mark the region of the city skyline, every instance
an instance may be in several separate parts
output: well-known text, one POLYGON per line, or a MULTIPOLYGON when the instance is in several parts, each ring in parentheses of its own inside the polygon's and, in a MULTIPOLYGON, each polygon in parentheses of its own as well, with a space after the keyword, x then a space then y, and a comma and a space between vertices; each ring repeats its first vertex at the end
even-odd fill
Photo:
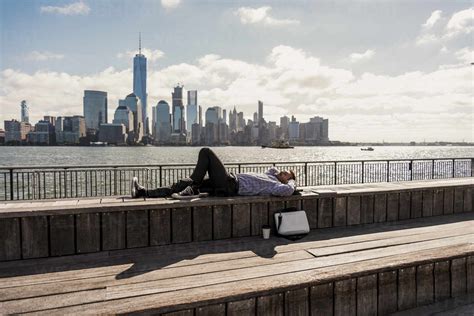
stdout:
MULTIPOLYGON (((199 91, 199 104, 205 108, 219 106, 229 112, 235 105, 249 117, 255 110, 257 100, 264 100, 267 120, 279 122, 279 117, 295 115, 303 121, 320 114, 331 119, 331 139, 346 141, 462 141, 473 141, 471 46, 473 8, 467 0, 449 4, 435 1, 421 5, 391 2, 377 5, 370 1, 345 4, 341 2, 299 3, 290 9, 282 3, 271 2, 251 4, 242 1, 222 6, 177 0, 174 7, 149 3, 130 10, 131 18, 145 9, 164 19, 157 32, 150 31, 149 15, 120 34, 122 38, 97 35, 93 41, 95 63, 66 51, 65 30, 58 31, 57 42, 44 35, 52 23, 67 26, 77 42, 85 40, 83 32, 71 32, 71 26, 89 21, 94 25, 106 8, 111 10, 105 15, 121 14, 108 2, 81 1, 74 11, 69 6, 76 2, 47 1, 31 4, 2 1, 3 41, 17 45, 2 45, 2 92, 0 96, 2 121, 18 117, 20 100, 28 100, 30 121, 36 122, 44 115, 77 115, 82 113, 82 95, 84 90, 100 90, 109 93, 108 110, 112 114, 118 106, 118 100, 131 93, 132 75, 132 59, 137 53, 137 35, 142 30, 143 54, 148 60, 148 113, 162 99, 172 104, 169 90, 178 82, 182 82, 186 89, 199 91), (206 7, 216 16, 215 24, 207 22, 194 31, 186 27, 187 23, 164 26, 169 21, 193 11, 196 19, 206 16, 206 7), (211 40, 230 35, 215 26, 224 24, 242 36, 234 37, 235 45, 211 40), (303 41, 317 30, 320 37, 319 46, 303 41), (207 28, 207 33, 201 33, 200 45, 188 38, 207 28), (14 39, 13 29, 17 38, 24 34, 31 43, 27 44, 14 39), (340 22, 352 13, 360 14, 350 22, 340 22), (178 53, 184 39, 191 49, 178 53), (32 41, 32 31, 38 22, 42 25, 32 41), (318 16, 325 22, 309 20, 308 14, 318 16), (383 18, 387 21, 378 30, 373 27, 383 18), (355 29, 346 36, 342 34, 350 24, 355 29), (123 50, 110 51, 119 41, 123 50), (362 16, 375 18, 370 22, 362 22, 362 16), (332 20, 320 15, 333 12, 332 20), (346 7, 346 11, 338 12, 337 7, 346 7), (331 34, 341 35, 328 40, 331 34), (386 47, 388 40, 394 43, 386 47)), ((131 9, 131 1, 117 1, 119 10, 131 9)), ((97 28, 107 34, 104 23, 97 28)), ((88 51, 83 46, 78 52, 88 51)))

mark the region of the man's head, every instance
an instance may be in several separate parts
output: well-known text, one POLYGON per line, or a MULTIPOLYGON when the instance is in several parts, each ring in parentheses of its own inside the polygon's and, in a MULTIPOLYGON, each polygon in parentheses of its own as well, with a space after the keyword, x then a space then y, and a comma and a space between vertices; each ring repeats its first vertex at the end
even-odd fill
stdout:
POLYGON ((295 174, 293 170, 286 170, 278 173, 276 176, 280 182, 284 183, 284 184, 288 183, 289 180, 296 180, 295 174))

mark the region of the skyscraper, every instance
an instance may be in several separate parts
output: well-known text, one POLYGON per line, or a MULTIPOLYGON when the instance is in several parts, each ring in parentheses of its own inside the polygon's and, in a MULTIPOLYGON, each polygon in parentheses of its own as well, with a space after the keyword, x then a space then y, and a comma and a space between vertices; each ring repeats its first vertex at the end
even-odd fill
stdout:
POLYGON ((26 102, 26 100, 22 100, 21 103, 21 122, 25 123, 29 123, 29 108, 26 102))
POLYGON ((93 129, 98 132, 100 124, 108 122, 107 111, 108 111, 107 104, 107 92, 90 90, 85 90, 83 100, 83 111, 86 127, 88 129, 93 129))
POLYGON ((255 122, 258 126, 262 126, 263 118, 263 102, 259 100, 258 103, 258 120, 259 121, 255 122))
POLYGON ((192 125, 196 123, 198 123, 198 114, 197 95, 197 91, 195 90, 191 90, 187 92, 187 98, 186 119, 186 129, 188 133, 189 134, 187 135, 192 134, 192 125))
POLYGON ((138 142, 141 141, 144 134, 144 125, 142 119, 142 110, 141 101, 134 93, 130 93, 124 100, 119 100, 119 106, 123 106, 129 108, 132 113, 133 111, 133 140, 138 142))
MULTIPOLYGON (((145 56, 141 52, 141 33, 139 36, 139 53, 134 56, 133 63, 133 93, 140 99, 141 103, 141 116, 142 114, 141 122, 145 123, 147 116, 147 60, 145 56)), ((143 130, 146 130, 145 126, 143 130)))
POLYGON ((155 127, 154 125, 155 131, 156 139, 161 142, 165 142, 169 141, 171 132, 170 112, 170 108, 167 102, 163 100, 160 100, 156 107, 155 127))
POLYGON ((173 124, 172 129, 173 127, 173 133, 177 133, 180 134, 185 133, 185 130, 184 109, 182 92, 183 90, 183 86, 178 84, 174 89, 174 92, 172 92, 172 106, 173 124))

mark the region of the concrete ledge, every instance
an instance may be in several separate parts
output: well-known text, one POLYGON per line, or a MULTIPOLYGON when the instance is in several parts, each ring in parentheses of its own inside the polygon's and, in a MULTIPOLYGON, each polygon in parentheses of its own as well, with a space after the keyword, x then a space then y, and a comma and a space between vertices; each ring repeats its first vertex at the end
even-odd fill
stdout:
POLYGON ((209 198, 184 201, 164 199, 133 200, 128 198, 114 197, 92 199, 0 203, 0 261, 59 256, 131 248, 145 247, 260 235, 262 225, 273 225, 275 212, 288 206, 306 210, 310 226, 312 230, 340 226, 348 226, 373 223, 390 222, 401 220, 473 211, 474 180, 470 178, 392 183, 364 184, 306 188, 302 194, 288 197, 251 197, 209 198))

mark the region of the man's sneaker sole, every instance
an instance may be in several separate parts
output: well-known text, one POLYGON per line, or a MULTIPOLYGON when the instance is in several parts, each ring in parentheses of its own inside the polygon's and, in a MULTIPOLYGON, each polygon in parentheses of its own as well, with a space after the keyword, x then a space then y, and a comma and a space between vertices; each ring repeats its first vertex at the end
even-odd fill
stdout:
POLYGON ((136 188, 135 184, 138 180, 138 178, 137 177, 133 177, 131 183, 131 197, 133 198, 137 198, 138 193, 136 188))
POLYGON ((181 200, 190 200, 196 198, 201 198, 208 197, 209 195, 209 193, 200 193, 197 195, 190 195, 182 196, 178 193, 174 193, 170 196, 174 199, 181 200))

